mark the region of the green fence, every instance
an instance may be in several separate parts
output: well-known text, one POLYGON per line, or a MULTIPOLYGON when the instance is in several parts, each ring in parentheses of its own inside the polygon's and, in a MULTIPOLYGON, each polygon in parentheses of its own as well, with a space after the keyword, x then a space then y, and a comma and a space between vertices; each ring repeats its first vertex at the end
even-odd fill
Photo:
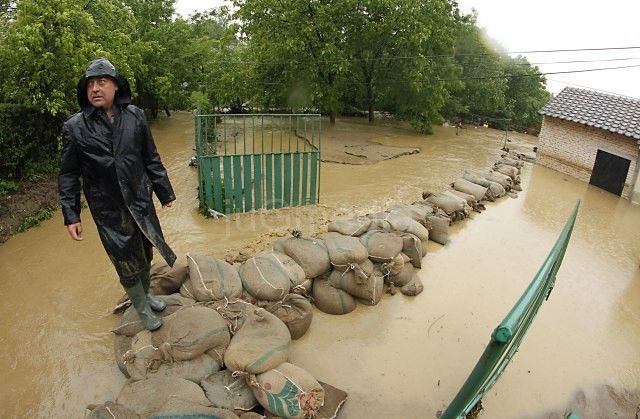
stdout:
POLYGON ((198 166, 200 207, 205 212, 234 213, 245 212, 257 209, 269 209, 316 204, 319 200, 320 174, 320 147, 321 119, 319 114, 213 114, 195 116, 196 160, 198 166))
POLYGON ((517 351, 528 329, 532 323, 540 307, 549 296, 554 286, 556 276, 566 251, 575 222, 580 202, 578 201, 553 248, 530 284, 518 301, 497 328, 493 331, 489 344, 481 356, 472 372, 445 412, 441 415, 441 419, 463 418, 473 410, 487 391, 493 386, 513 356, 517 351))

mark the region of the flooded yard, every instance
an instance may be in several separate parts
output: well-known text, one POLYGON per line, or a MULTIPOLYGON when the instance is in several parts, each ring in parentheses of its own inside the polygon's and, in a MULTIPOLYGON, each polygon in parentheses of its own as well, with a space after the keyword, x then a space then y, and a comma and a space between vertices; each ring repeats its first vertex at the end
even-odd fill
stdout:
MULTIPOLYGON (((516 199, 506 197, 487 205, 487 211, 454 225, 450 243, 444 247, 431 242, 420 275, 426 289, 416 298, 386 295, 376 307, 359 306, 353 313, 335 317, 316 310, 310 331, 292 345, 290 361, 308 370, 313 376, 350 393, 339 418, 434 418, 454 397, 489 341, 490 334, 526 288, 549 251, 577 200, 582 202, 573 236, 550 299, 545 303, 513 361, 483 402, 485 418, 542 418, 573 408, 585 407, 586 417, 597 417, 604 384, 612 387, 615 406, 622 406, 627 391, 630 406, 640 404, 640 207, 613 195, 543 167, 527 164, 522 173, 523 190, 516 199)), ((0 247, 1 304, 0 311, 0 366, 5 382, 0 400, 3 417, 81 417, 87 404, 115 399, 125 379, 115 364, 111 332, 119 318, 109 313, 122 291, 115 273, 102 248, 88 210, 83 211, 85 241, 76 243, 69 239, 59 214, 39 227, 17 235, 0 247)), ((387 208, 391 203, 417 201, 424 190, 441 190, 467 169, 486 168, 499 157, 505 133, 471 126, 455 136, 455 128, 438 127, 430 137, 387 123, 367 124, 365 120, 343 119, 334 127, 323 126, 323 153, 339 156, 342 136, 359 137, 358 148, 370 140, 388 147, 419 148, 421 152, 371 164, 353 165, 323 162, 321 172, 320 206, 259 212, 215 220, 202 218, 197 211, 197 173, 187 164, 193 153, 193 117, 183 113, 153 124, 153 133, 179 199, 172 208, 158 211, 167 241, 182 259, 187 252, 210 254, 219 257, 242 248, 261 249, 292 227, 311 233, 322 231, 328 220, 344 214, 363 214, 387 208)), ((535 138, 510 133, 511 142, 525 149, 535 145, 535 138)))

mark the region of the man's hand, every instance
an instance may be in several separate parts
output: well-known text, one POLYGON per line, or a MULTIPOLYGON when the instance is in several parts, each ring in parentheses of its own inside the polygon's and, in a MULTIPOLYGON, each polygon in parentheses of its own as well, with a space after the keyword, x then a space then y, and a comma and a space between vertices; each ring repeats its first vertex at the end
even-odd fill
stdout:
POLYGON ((69 234, 73 240, 79 241, 83 240, 82 233, 82 222, 71 224, 66 226, 69 234))

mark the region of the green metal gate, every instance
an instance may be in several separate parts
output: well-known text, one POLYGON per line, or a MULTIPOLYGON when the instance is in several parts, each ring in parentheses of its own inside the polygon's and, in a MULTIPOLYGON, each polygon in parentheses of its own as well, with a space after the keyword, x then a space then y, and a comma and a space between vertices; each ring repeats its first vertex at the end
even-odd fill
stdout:
POLYGON ((559 237, 537 273, 523 294, 501 323, 496 327, 491 336, 490 341, 467 380, 439 419, 457 419, 466 417, 471 412, 476 411, 482 398, 492 387, 517 351, 526 333, 533 322, 542 304, 548 299, 555 284, 556 277, 566 252, 576 219, 580 202, 578 200, 559 237))
POLYGON ((196 160, 198 167, 200 208, 205 213, 217 212, 226 214, 244 212, 260 209, 272 209, 316 204, 319 200, 320 172, 320 145, 321 119, 319 114, 213 114, 195 116, 196 160))

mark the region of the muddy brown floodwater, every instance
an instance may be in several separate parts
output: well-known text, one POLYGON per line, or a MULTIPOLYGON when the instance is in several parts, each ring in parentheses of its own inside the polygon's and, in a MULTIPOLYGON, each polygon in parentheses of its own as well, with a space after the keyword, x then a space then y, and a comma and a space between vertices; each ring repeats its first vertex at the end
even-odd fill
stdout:
MULTIPOLYGON (((445 248, 431 242, 420 275, 426 288, 419 297, 387 296, 375 307, 360 306, 354 313, 335 317, 316 311, 310 331, 292 345, 290 361, 307 369, 317 378, 349 392, 349 397, 340 418, 429 418, 447 406, 468 375, 488 341, 491 332, 517 300, 551 248, 577 199, 583 200, 572 240, 551 297, 544 305, 516 357, 483 402, 486 418, 538 418, 565 411, 579 392, 583 406, 593 405, 604 385, 618 393, 630 392, 635 397, 640 390, 640 208, 615 196, 542 167, 528 164, 523 171, 523 191, 517 199, 506 198, 487 205, 487 211, 455 226, 449 243, 445 248)), ((104 252, 87 210, 83 214, 85 241, 77 243, 68 238, 60 215, 0 245, 0 370, 3 378, 0 405, 3 417, 83 417, 85 405, 115 398, 125 380, 114 362, 112 329, 118 318, 109 312, 122 292, 114 272, 104 252)), ((165 234, 177 254, 200 252, 222 257, 229 251, 255 243, 268 243, 272 235, 285 234, 287 227, 299 227, 306 231, 319 230, 335 215, 378 211, 395 201, 410 202, 419 199, 422 189, 440 190, 466 169, 487 167, 499 155, 503 134, 497 130, 468 128, 457 137, 453 128, 438 128, 433 136, 421 136, 410 131, 371 126, 358 120, 338 120, 357 132, 374 135, 381 144, 421 148, 421 153, 368 165, 322 164, 320 206, 240 215, 221 220, 203 219, 197 212, 195 169, 186 166, 192 154, 193 122, 189 114, 177 114, 153 125, 154 136, 179 198, 173 208, 159 211, 165 234)), ((513 135, 514 142, 533 142, 535 138, 513 135)))

